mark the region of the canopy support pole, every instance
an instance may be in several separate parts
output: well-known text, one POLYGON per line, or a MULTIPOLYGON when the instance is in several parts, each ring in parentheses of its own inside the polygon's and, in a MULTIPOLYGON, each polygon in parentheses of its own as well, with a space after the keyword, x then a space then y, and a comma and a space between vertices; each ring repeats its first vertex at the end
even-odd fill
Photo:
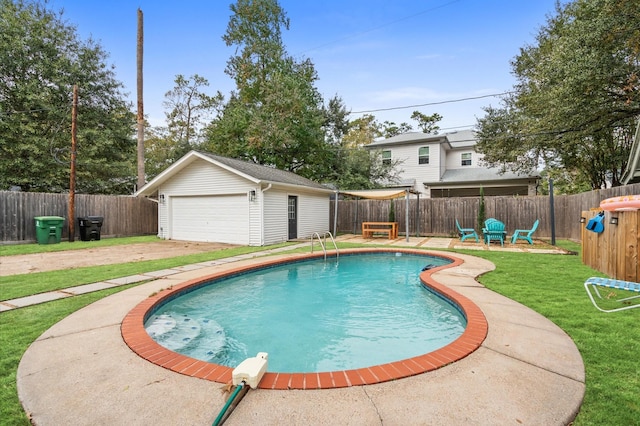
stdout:
POLYGON ((421 193, 417 192, 416 215, 416 237, 420 237, 420 194, 421 193))
POLYGON ((405 197, 406 201, 405 210, 405 222, 406 234, 405 232, 406 238, 406 242, 409 242, 409 190, 406 190, 405 197))
POLYGON ((339 192, 335 190, 335 195, 334 214, 334 221, 333 234, 334 238, 337 238, 337 226, 338 210, 338 206, 339 192))

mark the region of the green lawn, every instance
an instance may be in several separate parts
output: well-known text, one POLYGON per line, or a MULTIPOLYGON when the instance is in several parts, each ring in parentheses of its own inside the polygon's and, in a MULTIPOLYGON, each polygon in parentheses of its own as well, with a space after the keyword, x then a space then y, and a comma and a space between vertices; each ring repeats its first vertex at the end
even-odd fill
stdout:
POLYGON ((81 250, 91 248, 133 244, 138 243, 163 242, 156 236, 137 236, 139 237, 116 238, 108 238, 100 240, 84 241, 77 240, 72 243, 65 241, 55 244, 22 244, 0 245, 0 256, 5 256, 27 254, 52 252, 74 250, 81 250))
MULTIPOLYGON (((640 353, 640 309, 609 314, 596 311, 584 292, 583 283, 587 277, 601 274, 583 265, 579 256, 483 251, 464 251, 464 253, 484 258, 493 262, 497 269, 480 277, 479 281, 490 289, 522 303, 541 313, 565 330, 575 341, 585 361, 587 386, 584 403, 574 425, 640 425, 640 371, 637 360, 640 353)), ((30 425, 18 400, 16 386, 16 371, 20 358, 31 342, 53 324, 83 306, 122 289, 118 288, 51 302, 0 314, 0 419, 2 424, 30 425)), ((245 247, 163 260, 125 264, 121 265, 69 270, 62 273, 53 272, 15 276, 9 280, 0 280, 0 295, 6 300, 5 292, 24 295, 49 289, 67 287, 105 279, 211 259, 215 256, 224 257, 259 249, 245 247)), ((558 244, 571 250, 579 251, 579 245, 563 241, 558 244)), ((0 254, 7 254, 0 249, 0 254)))
MULTIPOLYGON (((110 265, 104 265, 71 269, 0 277, 0 301, 86 284, 127 276, 185 265, 245 254, 264 250, 264 247, 235 247, 209 252, 199 253, 171 258, 110 265)), ((33 249, 39 247, 47 248, 51 246, 56 246, 60 244, 39 246, 31 244, 29 245, 12 247, 15 252, 21 249, 27 253, 33 253, 33 249)), ((104 240, 108 245, 113 245, 115 239, 104 240)), ((140 242, 139 237, 134 237, 132 242, 140 242)), ((147 243, 155 240, 162 241, 153 236, 153 240, 149 239, 147 243)), ((282 244, 269 247, 274 248, 287 245, 282 244)), ((119 240, 128 240, 128 238, 123 238, 119 240)))
MULTIPOLYGON (((468 254, 488 259, 496 265, 496 270, 480 277, 479 281, 487 287, 527 306, 547 317, 569 334, 576 344, 583 358, 586 372, 586 392, 583 405, 574 425, 640 425, 640 370, 638 362, 640 350, 640 308, 616 313, 603 313, 595 309, 586 295, 583 284, 587 277, 604 275, 582 264, 580 256, 537 255, 503 252, 468 252, 468 254)), ((565 248, 579 252, 580 247, 574 243, 561 242, 565 248)))

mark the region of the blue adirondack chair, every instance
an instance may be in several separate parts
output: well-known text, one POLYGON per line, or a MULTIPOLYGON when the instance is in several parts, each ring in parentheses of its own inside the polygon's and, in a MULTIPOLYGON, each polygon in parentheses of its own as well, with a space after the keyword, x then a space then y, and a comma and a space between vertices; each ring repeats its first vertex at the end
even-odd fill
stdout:
POLYGON ((475 241, 478 242, 479 238, 474 228, 462 228, 459 223, 457 219, 455 220, 457 229, 461 239, 461 241, 464 241, 469 238, 475 238, 475 241))
POLYGON ((506 232, 504 223, 494 218, 490 218, 485 221, 485 226, 482 230, 485 244, 486 242, 489 246, 492 240, 496 241, 500 240, 501 246, 504 246, 504 239, 506 235, 506 232))
POLYGON ((536 230, 539 224, 539 220, 536 220, 533 225, 531 229, 527 230, 516 229, 512 237, 511 242, 514 245, 518 239, 526 240, 529 244, 533 245, 532 236, 536 230))

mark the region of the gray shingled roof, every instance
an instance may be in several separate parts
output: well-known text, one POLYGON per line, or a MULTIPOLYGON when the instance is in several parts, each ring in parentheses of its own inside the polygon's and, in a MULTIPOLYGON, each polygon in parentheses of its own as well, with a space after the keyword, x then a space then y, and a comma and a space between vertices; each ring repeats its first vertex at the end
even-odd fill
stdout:
POLYGON ((521 179, 525 179, 535 177, 539 177, 539 173, 535 172, 526 175, 507 172, 500 174, 498 169, 470 168, 463 168, 461 169, 448 169, 443 175, 440 181, 432 182, 423 182, 426 184, 468 182, 482 182, 497 181, 521 179))
POLYGON ((420 142, 449 142, 454 147, 474 146, 476 142, 475 133, 471 130, 462 130, 434 135, 421 132, 408 132, 389 138, 375 141, 365 146, 365 148, 383 146, 410 144, 420 142))
POLYGON ((253 163, 242 160, 225 157, 212 154, 200 151, 198 153, 238 171, 244 174, 261 181, 310 187, 313 188, 329 190, 330 188, 318 183, 293 173, 266 166, 253 163))

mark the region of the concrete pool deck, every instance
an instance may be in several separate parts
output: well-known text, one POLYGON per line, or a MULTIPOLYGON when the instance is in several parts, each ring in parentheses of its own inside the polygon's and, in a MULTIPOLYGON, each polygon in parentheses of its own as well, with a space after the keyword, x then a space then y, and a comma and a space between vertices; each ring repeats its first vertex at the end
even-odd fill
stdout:
MULTIPOLYGON (((435 279, 474 301, 484 313, 489 325, 488 335, 478 350, 461 360, 431 372, 379 384, 322 390, 250 390, 226 421, 226 425, 255 424, 349 424, 353 425, 392 424, 569 424, 579 409, 585 390, 584 364, 575 344, 564 332, 544 317, 513 301, 488 290, 475 281, 475 277, 494 268, 493 264, 483 259, 455 253, 464 261, 463 265, 433 273, 435 279)), ((140 302, 161 289, 207 274, 253 262, 247 259, 173 274, 105 298, 72 314, 49 329, 32 344, 23 356, 17 373, 18 393, 25 408, 36 425, 80 424, 139 425, 211 424, 225 403, 220 384, 175 373, 141 359, 124 344, 121 334, 121 323, 126 314, 140 302)))

